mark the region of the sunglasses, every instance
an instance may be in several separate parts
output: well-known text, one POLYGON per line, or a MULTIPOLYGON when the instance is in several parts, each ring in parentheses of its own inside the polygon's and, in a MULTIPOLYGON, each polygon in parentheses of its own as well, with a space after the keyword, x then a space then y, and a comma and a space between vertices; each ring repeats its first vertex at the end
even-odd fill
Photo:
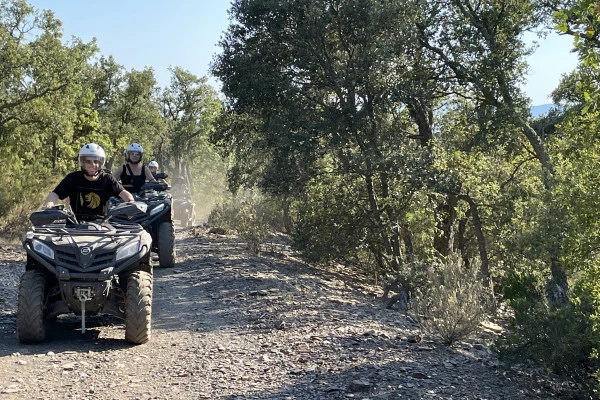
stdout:
POLYGON ((96 159, 85 159, 84 162, 85 165, 91 165, 93 164, 100 165, 101 161, 102 160, 96 159))
POLYGON ((139 152, 129 152, 128 154, 131 156, 136 156, 140 157, 141 155, 141 153, 139 152))

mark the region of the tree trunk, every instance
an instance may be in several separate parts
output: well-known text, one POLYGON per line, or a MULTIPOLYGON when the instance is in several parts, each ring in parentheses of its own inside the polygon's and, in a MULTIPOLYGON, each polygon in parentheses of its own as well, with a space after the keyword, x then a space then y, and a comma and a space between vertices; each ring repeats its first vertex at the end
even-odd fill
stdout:
MULTIPOLYGON (((562 307, 568 303, 569 299, 569 288, 567 276, 563 265, 560 259, 563 247, 563 241, 561 233, 557 232, 554 236, 547 238, 553 242, 550 246, 551 250, 549 257, 551 277, 546 284, 546 292, 547 300, 550 306, 562 307)), ((542 181, 550 199, 554 199, 553 191, 555 186, 554 179, 554 170, 543 142, 535 130, 524 120, 520 118, 519 123, 525 136, 531 145, 542 167, 542 181)), ((557 219, 555 223, 559 226, 563 222, 557 219)))
POLYGON ((292 225, 290 213, 290 203, 288 199, 284 198, 282 202, 283 216, 283 226, 286 234, 288 234, 288 235, 292 233, 292 225))
POLYGON ((483 230, 483 225, 478 212, 478 207, 474 200, 470 196, 466 195, 462 195, 458 197, 465 201, 469 204, 469 209, 477 241, 481 263, 481 271, 484 276, 489 279, 490 277, 489 265, 489 261, 486 242, 483 230))
POLYGON ((457 248, 461 255, 463 263, 464 263, 465 267, 470 268, 470 259, 468 256, 466 246, 467 246, 466 231, 468 220, 467 218, 461 218, 458 222, 457 242, 458 240, 457 248))
POLYGON ((448 255, 453 251, 454 245, 454 225, 457 216, 456 209, 458 200, 457 196, 451 194, 446 197, 445 201, 439 204, 436 209, 436 225, 437 231, 434 240, 434 248, 440 255, 444 257, 448 255))

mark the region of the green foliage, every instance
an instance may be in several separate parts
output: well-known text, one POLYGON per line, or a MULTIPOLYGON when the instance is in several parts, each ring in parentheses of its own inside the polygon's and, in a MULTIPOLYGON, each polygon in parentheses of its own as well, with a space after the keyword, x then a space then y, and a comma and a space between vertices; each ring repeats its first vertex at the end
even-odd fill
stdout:
POLYGON ((174 176, 183 175, 191 180, 191 174, 190 170, 195 163, 202 162, 207 151, 211 151, 208 139, 213 131, 221 110, 221 105, 216 92, 207 82, 207 77, 198 77, 179 67, 171 69, 172 76, 170 86, 162 90, 159 97, 160 101, 160 112, 166 124, 164 130, 158 131, 154 141, 157 162, 174 176))
MULTIPOLYGON (((0 187, 0 219, 3 225, 12 226, 26 211, 40 204, 42 199, 66 173, 78 169, 75 156, 83 144, 91 142, 99 143, 107 152, 107 169, 123 162, 123 150, 133 141, 143 144, 146 153, 145 162, 150 157, 158 159, 163 169, 176 176, 180 173, 188 174, 188 179, 213 179, 222 186, 215 190, 224 191, 224 168, 207 140, 220 110, 220 104, 214 90, 206 84, 206 78, 199 79, 178 68, 173 69, 178 84, 170 93, 176 93, 181 112, 172 119, 165 114, 152 68, 128 71, 111 57, 95 57, 99 50, 94 42, 84 43, 75 37, 63 44, 61 24, 50 10, 39 11, 21 0, 1 0, 0 5, 0 102, 0 154, 4 179, 11 184, 0 187), (203 171, 192 171, 192 165, 203 171)), ((199 196, 207 204, 206 197, 199 196)))
POLYGON ((596 355, 596 350, 600 342, 600 332, 593 322, 598 314, 598 283, 593 283, 595 293, 588 287, 593 281, 586 279, 574 286, 570 304, 560 308, 548 308, 543 293, 544 288, 540 275, 533 272, 510 273, 505 284, 505 299, 514 311, 514 315, 511 320, 509 336, 497 340, 495 350, 503 361, 513 363, 532 360, 554 372, 567 376, 583 384, 588 384, 588 372, 590 368, 597 371, 600 366, 596 355), (588 282, 582 286, 581 282, 588 282))
POLYGON ((142 71, 131 70, 127 71, 111 57, 101 57, 84 71, 86 77, 85 87, 92 97, 91 108, 98 117, 98 123, 93 130, 82 132, 85 136, 79 139, 83 142, 95 141, 102 145, 107 153, 107 168, 112 169, 124 162, 123 152, 128 145, 133 142, 139 142, 150 155, 154 139, 158 132, 163 132, 165 124, 161 117, 156 96, 156 81, 152 70, 148 68, 142 71))
POLYGON ((577 81, 574 83, 580 87, 580 109, 582 113, 599 111, 600 99, 600 88, 597 84, 600 71, 600 54, 598 50, 600 42, 600 8, 597 2, 592 0, 576 0, 557 4, 551 8, 553 12, 553 20, 557 31, 563 34, 571 35, 573 39, 573 45, 577 50, 580 62, 579 68, 587 71, 586 75, 595 77, 592 83, 584 78, 581 82, 577 81))
POLYGON ((429 149, 419 145, 430 138, 432 132, 424 132, 421 140, 411 120, 411 112, 404 102, 410 102, 413 114, 425 117, 432 106, 434 95, 423 67, 412 56, 416 44, 406 16, 417 10, 397 3, 361 2, 361 8, 344 2, 332 7, 328 1, 304 2, 283 1, 274 11, 272 1, 235 2, 232 12, 239 24, 233 24, 222 43, 225 52, 213 63, 213 71, 223 82, 230 103, 213 139, 230 159, 229 178, 233 188, 257 186, 267 193, 291 199, 296 241, 309 259, 321 262, 343 258, 367 259, 364 252, 370 252, 381 271, 392 269, 401 254, 393 254, 400 241, 397 226, 401 222, 410 195, 431 181, 429 149))
POLYGON ((233 229, 246 241, 249 249, 255 253, 261 252, 261 246, 271 231, 281 227, 280 220, 281 211, 278 207, 278 202, 252 191, 244 191, 228 201, 217 205, 211 212, 208 218, 208 224, 214 226, 233 229))
POLYGON ((94 42, 87 44, 75 39, 69 44, 61 43, 60 21, 56 20, 51 12, 40 13, 24 1, 15 0, 0 2, 0 72, 0 86, 2 90, 0 97, 0 157, 2 161, 4 179, 11 184, 0 187, 0 219, 20 208, 22 203, 41 202, 42 196, 41 191, 46 188, 49 171, 61 174, 74 167, 72 161, 79 144, 73 139, 77 129, 83 129, 94 124, 94 116, 89 113, 89 96, 81 88, 82 76, 81 71, 86 69, 87 61, 97 50, 94 42), (31 169, 32 164, 43 168, 31 169))
MULTIPOLYGON (((333 6, 327 1, 304 2, 255 0, 234 2, 232 12, 233 22, 221 43, 224 52, 213 62, 213 73, 222 80, 228 105, 213 140, 230 159, 229 178, 233 188, 256 186, 269 193, 296 198, 293 209, 296 241, 310 260, 322 262, 345 259, 373 260, 380 273, 392 272, 409 255, 445 254, 458 244, 465 257, 485 256, 488 266, 487 251, 497 266, 515 254, 508 250, 518 234, 524 249, 529 220, 536 220, 540 186, 531 182, 544 176, 532 163, 544 160, 544 168, 552 169, 545 151, 524 121, 526 100, 517 87, 525 72, 524 58, 529 51, 520 38, 521 33, 536 22, 532 2, 497 1, 473 9, 464 1, 427 4, 363 1, 360 8, 344 1, 333 6), (536 196, 531 208, 527 207, 528 196, 536 196), (453 242, 459 223, 461 236, 453 242)), ((548 259, 547 249, 560 248, 549 244, 531 257, 548 259)))
MULTIPOLYGON (((292 236, 295 246, 300 250, 307 261, 317 263, 326 263, 335 261, 350 260, 366 250, 370 236, 368 230, 368 218, 361 202, 360 189, 358 182, 344 181, 337 181, 332 177, 328 183, 319 184, 309 187, 304 195, 296 205, 298 215, 292 236)), ((376 246, 375 242, 370 244, 376 246)))
POLYGON ((432 264, 426 272, 428 276, 428 284, 415 289, 411 302, 414 314, 420 324, 420 328, 427 333, 440 335, 444 344, 450 345, 456 341, 466 339, 480 330, 482 322, 492 310, 491 293, 482 280, 476 263, 470 267, 466 266, 459 254, 452 254, 445 260, 440 260, 432 264))
POLYGON ((504 291, 504 298, 512 305, 515 310, 520 310, 527 312, 528 307, 536 307, 541 304, 545 303, 543 291, 543 277, 540 273, 533 270, 527 270, 523 271, 512 271, 505 276, 503 285, 504 291))

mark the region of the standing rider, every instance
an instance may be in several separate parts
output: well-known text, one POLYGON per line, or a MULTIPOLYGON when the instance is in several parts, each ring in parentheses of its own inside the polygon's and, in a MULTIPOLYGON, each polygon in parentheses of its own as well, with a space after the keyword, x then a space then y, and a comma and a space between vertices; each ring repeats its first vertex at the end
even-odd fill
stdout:
POLYGON ((93 220, 106 215, 110 196, 118 196, 126 202, 134 201, 132 194, 126 190, 111 174, 102 170, 106 159, 105 151, 98 144, 90 143, 83 146, 79 152, 79 160, 80 170, 67 174, 54 190, 47 195, 43 202, 42 208, 52 207, 57 201, 69 197, 70 206, 77 218, 82 221, 93 220))
POLYGON ((125 152, 126 162, 127 163, 117 168, 113 175, 117 180, 121 180, 123 186, 131 192, 135 193, 139 193, 141 188, 146 181, 155 181, 155 178, 149 168, 141 163, 143 155, 143 149, 141 145, 137 143, 132 143, 127 148, 125 152))

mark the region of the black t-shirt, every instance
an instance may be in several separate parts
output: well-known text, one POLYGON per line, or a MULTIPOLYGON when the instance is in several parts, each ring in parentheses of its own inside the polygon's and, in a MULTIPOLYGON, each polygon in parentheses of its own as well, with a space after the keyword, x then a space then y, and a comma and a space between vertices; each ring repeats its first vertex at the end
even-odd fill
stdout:
POLYGON ((98 216, 103 216, 106 214, 109 200, 111 196, 117 196, 125 189, 111 174, 101 171, 98 179, 94 181, 90 181, 85 178, 83 171, 77 171, 68 174, 57 186, 54 190, 61 200, 69 196, 70 205, 77 218, 83 220, 88 220, 93 219, 98 216))
POLYGON ((146 181, 146 167, 142 164, 142 170, 140 175, 134 175, 130 168, 129 169, 127 163, 122 166, 123 170, 120 176, 121 183, 130 191, 134 193, 139 193, 142 187, 146 181))

